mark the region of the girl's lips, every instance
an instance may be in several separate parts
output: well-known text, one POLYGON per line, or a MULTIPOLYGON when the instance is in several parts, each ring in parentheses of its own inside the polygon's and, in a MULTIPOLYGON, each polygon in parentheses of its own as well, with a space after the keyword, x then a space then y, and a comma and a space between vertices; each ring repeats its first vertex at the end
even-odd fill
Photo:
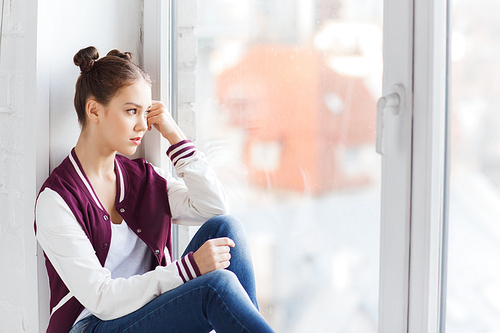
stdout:
POLYGON ((141 137, 135 137, 137 138, 133 138, 129 140, 132 141, 134 144, 139 145, 140 145, 141 141, 141 137))

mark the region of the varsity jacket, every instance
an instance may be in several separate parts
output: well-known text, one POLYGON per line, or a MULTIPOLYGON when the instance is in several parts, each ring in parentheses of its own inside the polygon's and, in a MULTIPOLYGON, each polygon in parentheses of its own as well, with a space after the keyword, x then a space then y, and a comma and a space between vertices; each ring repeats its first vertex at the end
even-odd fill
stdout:
POLYGON ((151 165, 143 159, 132 160, 120 155, 115 156, 115 172, 117 176, 117 186, 115 206, 117 211, 137 236, 145 242, 156 259, 152 270, 140 276, 133 276, 127 279, 111 279, 111 273, 104 266, 111 241, 110 216, 99 201, 73 149, 68 157, 53 171, 40 190, 35 207, 35 233, 44 252, 50 288, 50 305, 51 313, 47 333, 68 332, 84 307, 102 320, 115 319, 137 310, 155 297, 201 275, 191 254, 172 263, 171 223, 188 224, 200 224, 213 216, 228 213, 227 202, 221 185, 202 153, 198 151, 189 139, 170 147, 167 152, 181 180, 175 179, 168 173, 151 165))

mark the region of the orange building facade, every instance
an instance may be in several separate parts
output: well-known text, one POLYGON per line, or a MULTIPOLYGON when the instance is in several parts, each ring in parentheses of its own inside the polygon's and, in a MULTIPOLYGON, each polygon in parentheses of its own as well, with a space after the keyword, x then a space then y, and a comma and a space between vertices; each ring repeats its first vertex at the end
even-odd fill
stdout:
POLYGON ((311 48, 270 45, 261 45, 250 48, 237 65, 221 73, 217 78, 217 96, 223 109, 227 112, 232 125, 241 127, 247 132, 243 157, 250 173, 250 181, 256 185, 302 192, 307 191, 315 195, 336 189, 364 185, 371 180, 368 175, 349 171, 346 159, 360 147, 372 145, 374 150, 376 122, 376 101, 367 88, 362 78, 345 76, 337 73, 325 66, 323 55, 311 48))

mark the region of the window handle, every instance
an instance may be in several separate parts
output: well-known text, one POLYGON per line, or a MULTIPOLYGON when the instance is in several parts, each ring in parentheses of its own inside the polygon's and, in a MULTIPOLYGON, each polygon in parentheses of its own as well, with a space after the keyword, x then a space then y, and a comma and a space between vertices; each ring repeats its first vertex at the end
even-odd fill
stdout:
POLYGON ((405 105, 404 101, 405 95, 405 90, 403 84, 397 84, 392 87, 393 92, 387 95, 380 98, 377 103, 377 121, 376 144, 376 152, 384 156, 385 152, 384 127, 385 110, 390 110, 393 115, 398 115, 402 109, 405 105))

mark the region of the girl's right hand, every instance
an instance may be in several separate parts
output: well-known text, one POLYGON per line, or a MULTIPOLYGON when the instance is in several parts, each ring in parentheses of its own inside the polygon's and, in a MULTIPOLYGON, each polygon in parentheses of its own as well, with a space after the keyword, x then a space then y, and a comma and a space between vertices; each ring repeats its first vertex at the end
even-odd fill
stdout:
POLYGON ((166 139, 173 145, 181 141, 187 139, 185 135, 177 124, 172 117, 170 113, 166 107, 162 102, 158 101, 152 101, 152 105, 148 112, 147 116, 147 120, 148 130, 152 130, 151 129, 153 125, 162 135, 166 139))
POLYGON ((234 247, 235 245, 234 241, 226 237, 207 240, 193 255, 193 257, 202 275, 218 269, 224 269, 229 267, 231 255, 230 254, 230 247, 234 247))

